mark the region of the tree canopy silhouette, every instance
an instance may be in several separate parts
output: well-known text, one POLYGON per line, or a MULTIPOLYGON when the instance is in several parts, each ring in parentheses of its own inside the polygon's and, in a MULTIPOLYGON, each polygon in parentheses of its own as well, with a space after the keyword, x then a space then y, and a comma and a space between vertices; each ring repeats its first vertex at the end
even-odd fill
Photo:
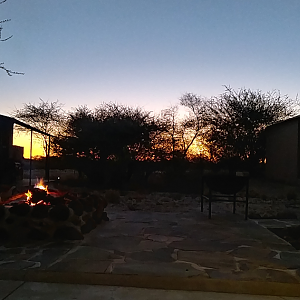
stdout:
POLYGON ((114 160, 125 159, 134 159, 137 155, 141 155, 149 145, 151 133, 156 130, 156 126, 151 117, 149 112, 144 111, 139 108, 133 108, 126 106, 113 103, 104 103, 93 110, 88 109, 86 106, 78 107, 73 112, 69 113, 67 122, 66 135, 60 139, 60 154, 78 157, 84 157, 104 161, 108 159, 114 160))
POLYGON ((260 90, 254 91, 244 88, 236 90, 229 87, 225 87, 225 92, 218 97, 213 98, 209 106, 209 113, 207 117, 208 124, 205 139, 213 160, 227 159, 235 157, 245 161, 245 159, 253 163, 257 163, 265 159, 265 128, 277 122, 288 118, 296 114, 295 102, 286 95, 282 96, 278 91, 264 93, 260 90))

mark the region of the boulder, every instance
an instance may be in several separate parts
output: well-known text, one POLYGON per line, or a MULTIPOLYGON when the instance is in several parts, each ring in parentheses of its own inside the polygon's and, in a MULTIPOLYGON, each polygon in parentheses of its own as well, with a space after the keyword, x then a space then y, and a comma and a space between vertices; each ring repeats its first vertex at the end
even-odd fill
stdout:
POLYGON ((52 220, 57 221, 65 221, 69 218, 70 214, 70 211, 68 207, 60 204, 55 206, 49 210, 49 216, 52 220))
POLYGON ((47 206, 49 205, 39 204, 35 206, 32 209, 31 213, 31 217, 38 219, 46 218, 48 216, 49 206, 47 206))
POLYGON ((12 214, 14 214, 18 216, 23 217, 29 214, 29 213, 31 209, 30 205, 29 205, 25 203, 23 203, 15 205, 10 208, 9 207, 9 212, 12 214))
POLYGON ((29 232, 27 236, 29 239, 38 240, 43 240, 49 238, 49 234, 47 232, 40 230, 36 228, 32 228, 29 232))
POLYGON ((70 202, 69 207, 73 209, 75 215, 80 216, 83 214, 84 207, 82 203, 78 200, 74 200, 70 202))
POLYGON ((84 238, 83 235, 77 228, 69 226, 60 226, 62 227, 58 227, 54 233, 53 237, 57 239, 76 240, 80 240, 84 238))
POLYGON ((4 228, 0 228, 0 241, 5 241, 9 239, 10 237, 10 235, 8 231, 6 231, 8 230, 4 228))
POLYGON ((0 220, 4 218, 6 213, 6 211, 5 206, 1 205, 0 206, 0 220))
POLYGON ((81 226, 81 233, 84 234, 88 233, 95 228, 96 228, 97 225, 95 221, 91 218, 92 219, 87 220, 85 224, 81 226))

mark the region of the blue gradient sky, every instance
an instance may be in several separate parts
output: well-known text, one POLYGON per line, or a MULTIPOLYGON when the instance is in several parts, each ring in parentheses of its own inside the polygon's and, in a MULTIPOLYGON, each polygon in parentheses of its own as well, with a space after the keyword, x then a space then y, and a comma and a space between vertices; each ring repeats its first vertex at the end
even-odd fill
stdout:
POLYGON ((177 103, 180 96, 187 91, 209 97, 224 92, 223 85, 229 85, 236 89, 242 87, 266 91, 277 89, 293 98, 300 92, 300 0, 85 0, 9 0, 0 6, 0 19, 10 18, 11 22, 3 24, 3 37, 13 34, 13 39, 0 44, 0 62, 5 62, 6 67, 16 71, 25 72, 24 76, 9 77, 0 69, 0 114, 8 114, 15 108, 21 108, 23 103, 36 103, 41 99, 65 103, 65 110, 85 104, 92 108, 103 102, 111 101, 157 111, 177 103))

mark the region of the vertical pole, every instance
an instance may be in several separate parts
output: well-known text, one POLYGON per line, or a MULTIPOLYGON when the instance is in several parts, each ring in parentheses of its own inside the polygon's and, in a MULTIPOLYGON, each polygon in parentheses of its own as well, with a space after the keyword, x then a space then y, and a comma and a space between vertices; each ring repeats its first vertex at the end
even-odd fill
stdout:
POLYGON ((245 220, 249 219, 248 218, 248 209, 249 193, 249 177, 247 177, 246 190, 246 197, 245 212, 245 220))
POLYGON ((46 150, 45 165, 45 179, 49 184, 49 151, 50 153, 49 148, 49 144, 50 138, 49 136, 48 143, 46 145, 46 150))
POLYGON ((29 178, 29 186, 31 186, 32 169, 32 148, 33 132, 31 128, 31 132, 30 145, 30 163, 29 178))
POLYGON ((48 162, 47 165, 47 174, 48 184, 50 181, 50 167, 49 165, 50 161, 49 163, 50 153, 50 134, 48 137, 48 142, 47 157, 48 162))
POLYGON ((212 192, 210 187, 209 189, 209 219, 211 219, 212 207, 212 192))
POLYGON ((202 213, 203 211, 203 203, 204 189, 204 177, 202 177, 201 182, 201 204, 200 209, 202 213))
POLYGON ((236 193, 234 193, 233 200, 233 214, 237 213, 236 212, 236 193))

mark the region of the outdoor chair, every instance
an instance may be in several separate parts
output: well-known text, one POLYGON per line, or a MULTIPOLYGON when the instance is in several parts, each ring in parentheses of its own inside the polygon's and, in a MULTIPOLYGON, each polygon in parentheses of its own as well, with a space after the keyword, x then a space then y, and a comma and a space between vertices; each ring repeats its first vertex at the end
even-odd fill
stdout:
POLYGON ((203 175, 201 185, 201 212, 203 212, 203 203, 205 198, 208 202, 209 206, 208 212, 209 214, 209 219, 211 219, 212 209, 212 202, 229 202, 233 203, 233 215, 236 211, 236 202, 245 203, 245 220, 249 219, 248 218, 248 203, 249 181, 249 174, 245 172, 236 172, 232 173, 226 172, 228 173, 210 173, 203 175), (205 195, 205 186, 209 187, 208 188, 208 194, 205 195), (244 190, 243 197, 237 194, 238 192, 242 192, 244 190))

